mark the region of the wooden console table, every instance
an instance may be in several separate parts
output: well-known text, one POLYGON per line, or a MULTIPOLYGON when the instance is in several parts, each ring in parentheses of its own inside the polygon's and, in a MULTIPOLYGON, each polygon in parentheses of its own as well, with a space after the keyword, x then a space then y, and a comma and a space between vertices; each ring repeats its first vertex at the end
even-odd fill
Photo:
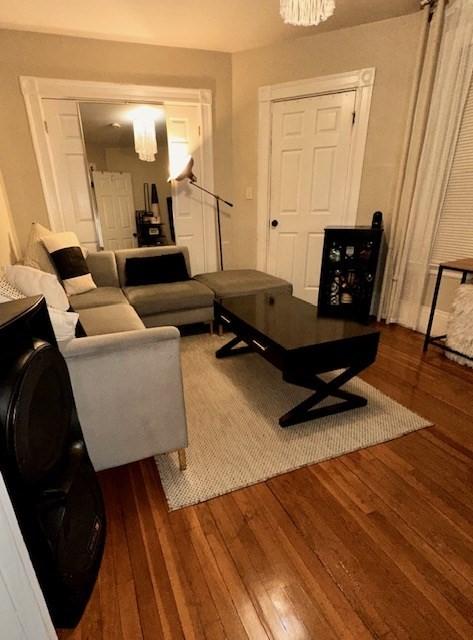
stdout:
POLYGON ((451 348, 445 344, 446 334, 433 337, 431 335, 432 328, 441 282, 442 277, 444 270, 456 271, 462 273, 461 285, 466 282, 468 274, 473 274, 473 258, 466 258, 440 264, 437 276, 426 334, 424 342, 423 351, 427 351, 429 344, 433 344, 444 350, 473 361, 473 357, 469 356, 451 348))

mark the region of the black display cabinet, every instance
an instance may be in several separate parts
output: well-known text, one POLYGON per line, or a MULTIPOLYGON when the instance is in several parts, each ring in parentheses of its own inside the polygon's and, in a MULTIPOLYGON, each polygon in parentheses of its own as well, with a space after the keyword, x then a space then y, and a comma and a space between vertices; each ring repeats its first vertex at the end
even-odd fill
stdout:
POLYGON ((158 223, 152 222, 152 214, 146 211, 136 211, 136 219, 137 239, 139 247, 156 246, 166 245, 169 244, 163 228, 166 225, 162 222, 158 223))
POLYGON ((363 322, 369 321, 370 315, 375 313, 383 274, 386 251, 383 229, 371 227, 326 227, 325 234, 318 302, 318 314, 327 316, 357 320, 363 322))

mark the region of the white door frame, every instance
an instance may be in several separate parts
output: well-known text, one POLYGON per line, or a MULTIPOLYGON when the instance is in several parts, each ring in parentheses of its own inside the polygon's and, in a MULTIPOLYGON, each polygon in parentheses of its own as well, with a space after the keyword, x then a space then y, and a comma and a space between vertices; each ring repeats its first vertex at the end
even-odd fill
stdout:
POLYGON ((352 90, 356 90, 355 109, 356 114, 350 155, 347 185, 345 195, 344 218, 343 224, 354 225, 356 220, 368 126, 372 94, 375 77, 374 67, 344 73, 260 87, 259 92, 258 178, 257 207, 257 269, 267 271, 269 234, 270 198, 271 138, 272 106, 274 102, 303 98, 352 90))
MULTIPOLYGON (((199 183, 210 191, 214 192, 214 181, 212 115, 212 91, 205 89, 198 89, 121 84, 115 83, 20 76, 20 84, 26 107, 34 147, 36 155, 51 228, 59 231, 64 230, 62 217, 60 211, 59 198, 45 125, 42 103, 44 98, 78 101, 122 101, 154 103, 173 105, 191 104, 199 106, 201 118, 201 146, 199 150, 201 173, 199 183)), ((203 200, 203 207, 206 271, 217 271, 216 221, 213 199, 206 196, 203 200)))
POLYGON ((58 640, 41 590, 23 538, 1 472, 0 475, 0 627, 7 638, 21 638, 25 640, 58 640))

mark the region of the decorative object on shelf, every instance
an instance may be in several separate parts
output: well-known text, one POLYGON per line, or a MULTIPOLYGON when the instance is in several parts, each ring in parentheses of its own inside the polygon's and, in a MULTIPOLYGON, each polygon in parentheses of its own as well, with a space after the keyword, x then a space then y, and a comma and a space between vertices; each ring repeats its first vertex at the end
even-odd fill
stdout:
POLYGON ((223 254, 221 230, 220 209, 220 201, 230 207, 234 206, 232 203, 222 198, 218 195, 206 189, 197 183, 197 177, 193 174, 194 159, 190 155, 183 169, 175 176, 171 176, 168 180, 168 182, 174 180, 178 182, 188 179, 189 184, 210 195, 216 200, 217 224, 218 241, 219 257, 219 262, 220 270, 223 270, 223 254))
MULTIPOLYGON (((318 303, 318 314, 357 320, 364 322, 368 321, 379 294, 379 285, 382 280, 382 272, 384 268, 385 251, 383 231, 381 227, 327 227, 325 231, 325 235, 318 303)), ((383 217, 376 216, 378 222, 383 217)))
POLYGON ((145 182, 143 185, 144 191, 143 195, 144 201, 144 208, 145 212, 149 213, 150 211, 150 201, 149 184, 145 182))
POLYGON ((372 222, 372 228, 382 228, 383 226, 383 215, 381 211, 377 211, 373 213, 372 222))
POLYGON ((333 15, 335 8, 335 0, 280 0, 280 14, 286 24, 297 26, 316 26, 333 15))
POLYGON ((135 150, 140 160, 148 162, 154 162, 157 151, 157 146, 155 124, 155 117, 150 109, 143 108, 136 111, 133 117, 133 130, 134 134, 135 150))
POLYGON ((153 215, 153 222, 157 223, 161 222, 159 202, 158 192, 157 191, 157 187, 155 183, 151 183, 151 211, 153 215))

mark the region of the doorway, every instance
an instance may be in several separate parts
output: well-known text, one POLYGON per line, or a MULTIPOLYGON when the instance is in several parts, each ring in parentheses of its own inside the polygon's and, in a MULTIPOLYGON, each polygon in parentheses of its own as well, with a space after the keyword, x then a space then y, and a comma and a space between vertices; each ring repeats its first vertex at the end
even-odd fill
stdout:
POLYGON ((313 304, 317 303, 325 228, 329 226, 353 226, 356 222, 357 211, 374 73, 374 68, 360 71, 260 88, 260 114, 257 247, 258 251, 258 267, 293 283, 294 295, 313 304))
MULTIPOLYGON (((93 103, 130 109, 145 105, 161 109, 164 119, 162 128, 165 134, 161 141, 161 159, 166 158, 165 178, 176 171, 176 165, 189 155, 194 157, 194 169, 201 185, 213 191, 212 93, 206 90, 185 89, 22 77, 20 81, 26 105, 52 231, 74 230, 82 243, 90 250, 124 247, 136 243, 136 229, 134 217, 141 208, 142 191, 135 186, 132 172, 122 163, 119 167, 111 161, 101 165, 89 159, 83 134, 82 109, 93 103)), ((192 274, 217 270, 216 220, 213 202, 185 183, 170 184, 154 175, 148 186, 155 185, 164 224, 163 235, 166 241, 189 247, 192 274)), ((111 126, 117 119, 111 117, 107 126, 111 126)), ((144 165, 156 163, 139 161, 144 165)), ((158 148, 160 134, 157 129, 158 148)))

